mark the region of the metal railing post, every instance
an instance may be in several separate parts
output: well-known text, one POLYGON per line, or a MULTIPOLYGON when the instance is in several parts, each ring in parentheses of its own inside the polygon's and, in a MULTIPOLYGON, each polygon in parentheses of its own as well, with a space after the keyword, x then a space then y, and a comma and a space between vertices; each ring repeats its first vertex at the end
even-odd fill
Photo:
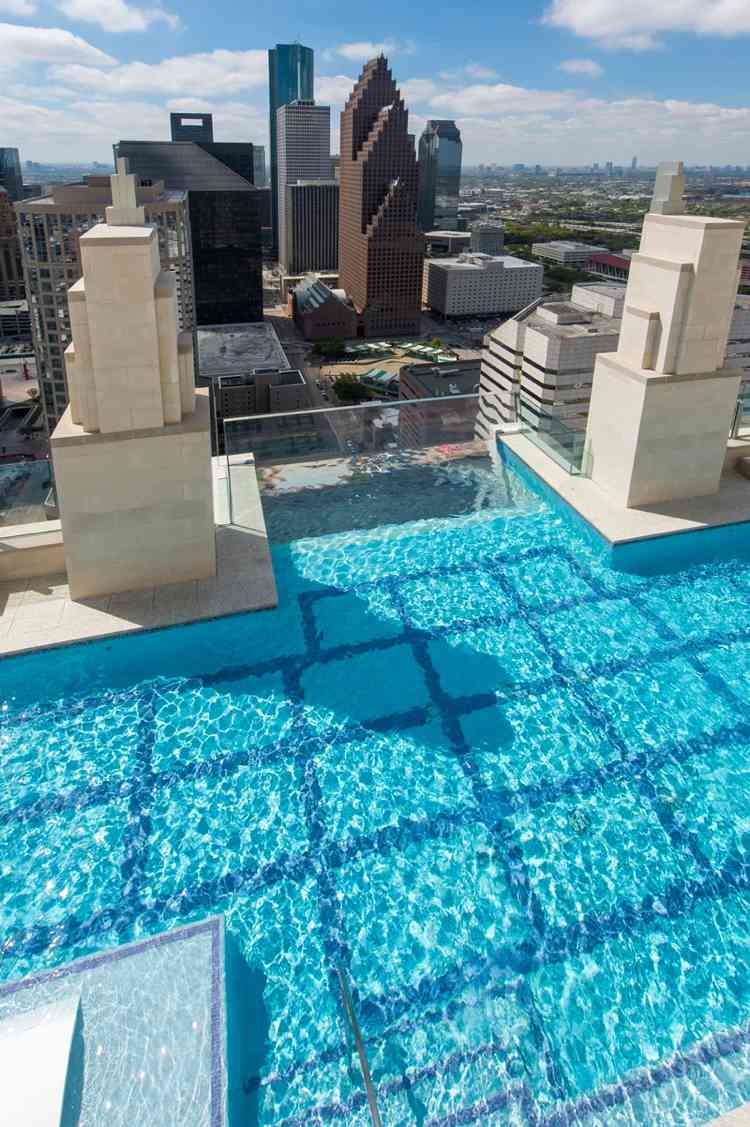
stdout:
POLYGON ((382 1127, 382 1123, 377 1105, 375 1091, 373 1086, 363 1040, 352 1002, 344 970, 339 967, 336 971, 338 977, 344 1011, 352 1030, 357 1050, 373 1127, 382 1127))

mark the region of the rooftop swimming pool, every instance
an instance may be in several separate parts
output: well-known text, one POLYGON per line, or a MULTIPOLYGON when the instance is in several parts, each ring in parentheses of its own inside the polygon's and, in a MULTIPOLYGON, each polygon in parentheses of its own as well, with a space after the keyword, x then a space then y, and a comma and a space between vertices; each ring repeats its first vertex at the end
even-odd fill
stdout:
POLYGON ((243 1125, 368 1124, 367 1103, 339 1004, 338 968, 348 976, 385 1127, 480 1124, 692 1127, 750 1099, 750 552, 649 576, 613 570, 602 546, 511 465, 464 457, 406 467, 410 484, 383 459, 363 466, 357 479, 277 492, 265 504, 281 603, 276 610, 3 660, 0 774, 0 976, 4 981, 219 913, 245 961, 249 1035, 242 1088, 243 1125))

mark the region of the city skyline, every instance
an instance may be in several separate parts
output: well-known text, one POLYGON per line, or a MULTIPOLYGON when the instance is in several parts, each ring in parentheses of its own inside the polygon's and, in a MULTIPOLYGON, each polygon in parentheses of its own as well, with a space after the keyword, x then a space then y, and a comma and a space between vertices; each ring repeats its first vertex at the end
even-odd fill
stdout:
POLYGON ((454 118, 464 140, 464 163, 606 163, 628 166, 635 151, 644 165, 675 153, 690 163, 745 164, 750 117, 744 79, 750 11, 740 3, 676 0, 666 13, 607 0, 534 0, 521 10, 495 11, 471 2, 459 11, 430 10, 430 20, 386 0, 378 22, 389 31, 387 41, 377 42, 361 17, 339 3, 295 12, 293 22, 269 4, 248 15, 221 2, 213 7, 210 24, 196 4, 141 8, 122 0, 95 5, 88 0, 62 0, 49 6, 33 0, 0 0, 3 43, 3 144, 20 147, 22 160, 107 160, 113 137, 130 135, 166 140, 166 111, 213 112, 217 141, 246 139, 268 146, 268 47, 298 39, 316 52, 315 99, 332 106, 334 152, 338 146, 338 116, 364 62, 383 48, 397 70, 413 133, 418 136, 428 118, 454 118))

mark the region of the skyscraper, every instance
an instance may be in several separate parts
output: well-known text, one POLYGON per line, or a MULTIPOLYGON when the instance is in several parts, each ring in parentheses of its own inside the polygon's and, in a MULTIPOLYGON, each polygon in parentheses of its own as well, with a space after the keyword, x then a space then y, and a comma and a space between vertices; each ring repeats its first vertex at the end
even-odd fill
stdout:
MULTIPOLYGON (((47 425, 51 433, 64 411, 69 398, 62 357, 72 337, 67 290, 82 274, 80 242, 82 237, 91 227, 104 220, 106 208, 112 204, 111 178, 107 176, 89 176, 81 183, 51 186, 49 196, 24 200, 16 206, 32 328, 39 384, 47 425)), ((155 179, 137 188, 137 203, 144 206, 146 222, 157 229, 161 267, 174 273, 177 293, 178 325, 181 330, 192 330, 194 326, 194 293, 187 192, 166 190, 162 180, 155 179)))
POLYGON ((262 264, 260 194, 253 188, 253 146, 249 143, 120 141, 116 147, 116 156, 128 157, 131 170, 145 181, 162 180, 167 189, 188 192, 195 295, 195 320, 197 325, 240 323, 262 319, 262 264))
POLYGON ((288 272, 288 264, 292 249, 288 237, 288 222, 287 189, 299 181, 321 181, 330 179, 330 107, 317 105, 311 101, 292 101, 277 110, 278 242, 279 260, 284 270, 288 272))
POLYGON ((12 203, 23 199, 23 183, 19 152, 17 148, 0 147, 0 188, 5 188, 12 203))
POLYGON ((185 141, 196 141, 213 142, 213 121, 211 113, 190 113, 172 112, 170 116, 170 133, 172 142, 185 141))
POLYGON ((339 183, 335 180, 317 181, 301 181, 287 186, 285 209, 285 240, 280 251, 285 275, 296 275, 312 271, 317 272, 335 271, 338 266, 339 216, 339 183))
POLYGON ((25 295, 22 260, 14 207, 5 188, 0 188, 0 302, 23 299, 25 295))
POLYGON ((266 175, 265 150, 264 146, 253 144, 253 181, 256 188, 264 188, 267 186, 266 175))
POLYGON ((268 51, 269 77, 270 182, 271 190, 273 243, 274 250, 278 249, 278 177, 277 154, 277 111, 281 106, 296 100, 312 100, 314 96, 314 66, 313 49, 296 44, 278 44, 268 51))
POLYGON ((429 120, 419 141, 419 185, 418 218, 422 231, 458 229, 458 212, 462 151, 461 134, 453 120, 429 120))
POLYGON ((424 244, 417 226, 417 167, 414 139, 408 132, 408 113, 383 54, 367 63, 341 114, 340 197, 340 284, 359 311, 364 334, 418 333, 420 324, 422 268, 424 244))

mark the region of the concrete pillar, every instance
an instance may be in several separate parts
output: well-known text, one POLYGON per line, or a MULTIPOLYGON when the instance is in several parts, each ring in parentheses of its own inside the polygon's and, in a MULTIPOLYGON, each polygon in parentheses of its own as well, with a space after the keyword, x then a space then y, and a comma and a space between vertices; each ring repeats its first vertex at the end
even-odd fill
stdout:
POLYGON ((633 256, 617 353, 601 353, 597 357, 587 431, 587 462, 592 480, 624 508, 712 494, 718 491, 741 373, 722 368, 738 282, 738 263, 744 229, 743 223, 682 214, 682 164, 660 166, 652 212, 645 217, 639 254, 633 256))
POLYGON ((69 290, 73 342, 65 354, 71 401, 51 439, 67 573, 72 597, 78 599, 214 575, 216 566, 212 487, 209 405, 207 395, 195 396, 191 334, 178 334, 174 275, 160 270, 156 229, 139 224, 127 225, 128 216, 138 219, 133 180, 122 168, 113 179, 113 208, 108 210, 109 223, 96 226, 80 238, 84 277, 69 290))

